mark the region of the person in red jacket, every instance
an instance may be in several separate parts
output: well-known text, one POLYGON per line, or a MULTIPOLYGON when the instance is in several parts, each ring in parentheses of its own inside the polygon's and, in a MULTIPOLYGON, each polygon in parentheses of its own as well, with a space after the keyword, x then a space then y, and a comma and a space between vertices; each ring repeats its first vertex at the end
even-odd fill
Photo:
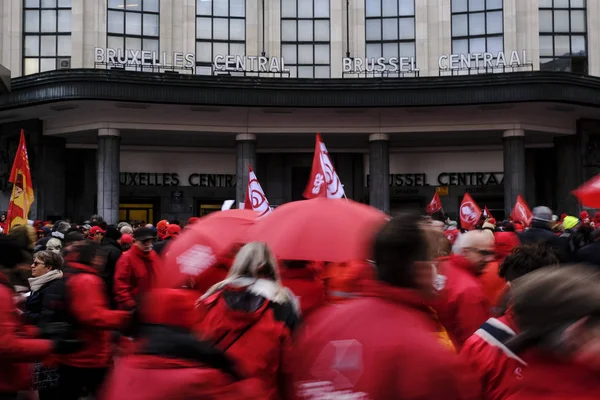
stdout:
MULTIPOLYGON (((485 400, 502 400, 516 391, 519 383, 526 371, 526 362, 520 357, 506 347, 503 342, 517 334, 518 328, 511 308, 509 308, 504 315, 498 318, 491 318, 478 329, 466 342, 460 354, 473 368, 478 377, 481 384, 485 400)), ((537 269, 552 265, 558 265, 558 259, 553 251, 547 246, 543 244, 518 246, 511 255, 505 258, 501 266, 500 273, 508 286, 515 280, 537 269)))
MULTIPOLYGON (((106 256, 99 243, 91 241, 83 241, 72 244, 64 257, 67 267, 65 271, 65 286, 66 312, 74 327, 74 337, 84 343, 80 351, 60 358, 59 367, 58 397, 62 400, 77 400, 82 394, 84 389, 94 394, 104 379, 109 367, 112 363, 112 352, 110 340, 111 330, 118 330, 125 327, 130 318, 130 313, 122 311, 109 310, 105 285, 101 275, 106 260, 106 256)), ((51 299, 53 294, 46 294, 51 299)))
POLYGON ((363 281, 360 297, 340 304, 327 306, 315 313, 295 337, 294 346, 286 356, 286 399, 344 398, 353 399, 388 400, 401 399, 438 400, 479 399, 479 389, 467 366, 437 340, 437 324, 426 302, 434 295, 434 276, 425 227, 418 217, 402 213, 387 223, 376 236, 374 246, 374 259, 376 267, 377 281, 363 281))
POLYGON ((516 354, 522 354, 528 365, 527 370, 520 382, 516 392, 508 396, 506 400, 590 400, 600 398, 600 305, 600 274, 595 267, 576 265, 541 268, 514 282, 511 289, 515 319, 520 333, 506 342, 506 346, 516 354))
POLYGON ((201 338, 212 342, 238 365, 240 373, 245 377, 258 379, 265 394, 261 399, 267 400, 280 398, 278 377, 281 373, 281 360, 284 352, 291 344, 291 334, 299 320, 299 304, 292 292, 281 284, 277 263, 266 244, 257 242, 252 242, 242 247, 236 256, 227 279, 215 285, 205 293, 198 305, 198 311, 202 315, 196 329, 201 338))
POLYGON ((324 279, 325 270, 324 263, 319 262, 301 261, 293 260, 295 261, 284 261, 280 270, 281 280, 283 285, 291 290, 298 299, 302 316, 306 317, 319 308, 327 303, 327 291, 324 279))
POLYGON ((130 250, 122 254, 115 267, 114 286, 115 300, 119 309, 126 310, 133 310, 137 305, 137 297, 142 295, 150 289, 155 278, 159 267, 159 257, 152 248, 153 243, 155 239, 154 233, 148 228, 140 228, 134 232, 134 244, 130 250))
POLYGON ((241 378, 233 361, 211 344, 200 340, 191 331, 199 321, 200 315, 195 309, 197 294, 196 290, 160 288, 151 290, 141 301, 140 310, 141 329, 132 353, 118 360, 103 389, 101 399, 107 400, 249 400, 265 398, 256 380, 241 378))
POLYGON ((490 308, 481 283, 479 277, 487 263, 493 260, 493 236, 483 231, 471 231, 459 236, 453 247, 453 255, 443 260, 438 267, 438 288, 440 295, 432 304, 439 316, 440 321, 447 331, 456 349, 460 350, 465 341, 490 317, 490 308))

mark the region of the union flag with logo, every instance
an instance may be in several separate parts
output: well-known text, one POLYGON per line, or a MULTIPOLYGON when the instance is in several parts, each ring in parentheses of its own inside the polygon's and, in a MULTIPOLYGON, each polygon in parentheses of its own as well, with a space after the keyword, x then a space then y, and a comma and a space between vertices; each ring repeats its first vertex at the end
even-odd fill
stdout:
POLYGON ((27 150, 25 139, 24 131, 21 129, 19 144, 14 161, 9 179, 9 182, 13 184, 12 192, 8 208, 6 228, 8 232, 12 228, 19 225, 27 225, 28 221, 28 217, 32 203, 34 202, 34 193, 31 176, 27 150))
POLYGON ((248 183, 244 205, 244 209, 251 209, 258 213, 259 218, 268 214, 272 211, 271 207, 261 186, 258 181, 256 176, 250 165, 248 165, 249 172, 248 177, 248 183))
POLYGON ((482 210, 480 208, 468 193, 466 193, 461 203, 459 213, 461 225, 462 229, 470 230, 474 229, 478 223, 480 219, 482 214, 482 210))
POLYGON ((338 198, 345 197, 344 189, 331 161, 326 147, 318 133, 316 134, 316 143, 310 179, 303 194, 305 198, 310 199, 317 197, 338 198))
POLYGON ((529 226, 533 215, 525 201, 520 194, 518 196, 515 205, 511 213, 511 219, 515 222, 521 222, 525 226, 529 226))
POLYGON ((424 211, 426 211, 428 215, 432 215, 437 212, 443 209, 442 205, 441 200, 437 192, 436 192, 433 197, 431 201, 424 211))
POLYGON ((484 207, 483 216, 487 219, 489 219, 494 218, 490 211, 489 210, 487 206, 484 207))

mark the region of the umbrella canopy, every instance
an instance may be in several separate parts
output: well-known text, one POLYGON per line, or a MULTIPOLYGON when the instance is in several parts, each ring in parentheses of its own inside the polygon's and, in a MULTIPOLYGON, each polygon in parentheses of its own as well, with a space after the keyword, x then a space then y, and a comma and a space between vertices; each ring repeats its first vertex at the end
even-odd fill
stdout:
POLYGON ((245 232, 254 225, 257 218, 256 212, 249 210, 226 210, 212 213, 200 219, 195 223, 184 230, 180 237, 172 241, 167 249, 163 261, 163 267, 158 282, 158 287, 179 287, 192 277, 198 290, 203 292, 215 283, 225 278, 232 259, 237 248, 245 243, 245 232))
POLYGON ((343 199, 335 199, 318 198, 314 199, 288 203, 276 208, 273 212, 257 221, 253 228, 247 231, 248 241, 261 241, 267 243, 278 259, 338 262, 367 259, 371 256, 372 241, 377 230, 389 220, 388 216, 376 209, 366 205, 343 199))
POLYGON ((578 188, 571 193, 577 197, 579 201, 583 206, 591 208, 600 208, 600 174, 586 182, 578 188))

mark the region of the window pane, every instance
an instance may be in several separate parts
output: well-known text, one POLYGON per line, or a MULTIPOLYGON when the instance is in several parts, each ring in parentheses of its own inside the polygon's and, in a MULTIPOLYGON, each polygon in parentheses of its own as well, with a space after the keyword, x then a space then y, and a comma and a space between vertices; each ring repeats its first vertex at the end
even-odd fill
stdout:
POLYGON ((57 32, 57 16, 56 11, 52 10, 43 10, 41 13, 41 32, 57 32))
POLYGON ((540 32, 553 32, 553 19, 552 21, 553 14, 551 10, 540 10, 539 16, 540 22, 540 32))
POLYGON ((377 58, 382 57, 382 48, 381 44, 377 43, 378 44, 367 44, 366 49, 366 54, 368 58, 377 58))
POLYGON ((211 67, 203 66, 197 66, 196 69, 196 74, 201 75, 212 75, 212 71, 211 67))
POLYGON ((298 67, 298 78, 313 78, 313 67, 298 67))
POLYGON ((298 40, 301 41, 313 41, 313 21, 311 20, 301 20, 299 21, 298 22, 298 40))
POLYGON ((142 49, 142 43, 141 39, 137 38, 135 38, 127 37, 125 43, 125 48, 129 50, 137 50, 141 51, 142 49))
POLYGON ((415 33, 414 18, 403 18, 401 19, 400 20, 400 33, 399 35, 401 40, 414 39, 415 37, 415 33))
POLYGON ((231 43, 230 45, 230 49, 229 54, 239 56, 244 56, 245 54, 245 43, 231 43))
POLYGON ((314 68, 315 72, 315 78, 319 78, 326 79, 330 77, 330 70, 329 66, 317 66, 314 68))
POLYGON ((585 12, 583 11, 571 11, 571 32, 585 32, 586 23, 585 18, 585 12))
POLYGON ((230 40, 244 40, 245 38, 245 20, 241 19, 230 19, 230 40))
POLYGON ((40 66, 40 72, 50 71, 56 69, 56 59, 52 58, 50 59, 41 59, 40 66))
POLYGON ((146 12, 159 12, 159 0, 143 0, 143 10, 146 12))
POLYGON ((452 0, 452 7, 451 11, 452 13, 461 12, 465 12, 469 9, 467 9, 468 5, 468 0, 452 0))
POLYGON ((229 51, 228 44, 226 43, 213 43, 213 56, 220 55, 228 55, 229 51))
POLYGON ((125 8, 125 0, 108 0, 108 8, 111 9, 117 9, 124 10, 125 8))
POLYGON ((539 7, 542 8, 552 8, 553 6, 553 0, 539 0, 539 7))
POLYGON ((282 45, 282 58, 283 56, 285 62, 289 64, 295 64, 297 63, 296 50, 296 45, 282 45))
POLYGON ((470 39, 470 53, 482 53, 486 52, 486 40, 483 38, 477 38, 475 39, 470 39))
POLYGON ((473 14, 469 14, 469 35, 480 35, 485 34, 485 28, 484 13, 477 13, 473 14))
POLYGON ((315 41, 329 41, 330 37, 330 33, 329 20, 317 20, 314 22, 315 26, 315 41))
POLYGON ((113 11, 108 11, 108 33, 117 33, 124 34, 124 17, 123 12, 113 11))
POLYGON ((37 11, 26 11, 25 14, 25 31, 28 32, 39 32, 40 27, 39 26, 39 12, 37 11))
POLYGON ((60 10, 62 11, 58 11, 58 31, 61 32, 71 32, 71 11, 69 10, 60 10))
POLYGON ((493 12, 487 13, 487 34, 503 33, 503 16, 501 11, 493 12))
POLYGON ((298 0, 298 17, 303 18, 312 18, 313 16, 313 0, 298 0))
POLYGON ((380 0, 366 0, 366 16, 369 17, 381 16, 381 7, 380 0))
POLYGON ((503 37, 499 36, 497 37, 491 37, 487 38, 487 52, 493 53, 495 55, 498 53, 503 51, 503 37))
POLYGON ((468 23, 467 19, 469 14, 460 14, 458 15, 452 15, 452 36, 456 37, 457 36, 468 36, 468 23))
POLYGON ((212 31, 211 18, 207 18, 199 17, 198 16, 196 26, 197 34, 197 38, 205 39, 209 39, 212 38, 212 31))
POLYGON ((399 54, 399 56, 404 57, 416 57, 415 44, 414 42, 411 43, 400 43, 399 54))
POLYGON ((37 73, 39 72, 39 60, 36 58, 26 58, 25 61, 24 70, 25 70, 24 74, 27 75, 37 73))
POLYGON ((25 56, 39 56, 39 44, 40 44, 39 40, 39 36, 35 36, 29 35, 30 36, 25 36, 25 51, 24 49, 25 56))
POLYGON ((455 54, 469 54, 468 41, 467 39, 461 39, 459 40, 453 40, 452 43, 452 52, 455 54))
POLYGON ((540 36, 540 55, 543 56, 552 56, 553 54, 553 37, 551 36, 540 36))
POLYGON ((313 46, 311 45, 299 45, 298 48, 298 64, 313 64, 314 60, 313 59, 313 46))
POLYGON ((394 18, 392 19, 384 19, 383 22, 383 40, 397 40, 399 35, 398 30, 398 19, 394 18))
POLYGON ((57 5, 57 1, 55 0, 41 0, 41 7, 44 8, 55 8, 57 5))
POLYGON ((24 4, 26 8, 38 8, 40 5, 40 0, 25 0, 24 4))
POLYGON ((471 12, 476 11, 480 11, 484 10, 485 6, 485 0, 469 0, 469 11, 471 12))
POLYGON ((398 0, 382 0, 383 5, 382 8, 382 15, 385 16, 398 16, 398 0))
POLYGON ((212 62, 212 56, 211 52, 212 46, 210 42, 197 42, 196 45, 196 57, 197 61, 202 62, 212 62))
POLYGON ((554 31, 557 32, 569 32, 569 12, 567 11, 563 11, 555 10, 554 13, 554 31))
POLYGON ((108 42, 107 40, 108 48, 117 49, 124 49, 124 37, 108 36, 108 42))
POLYGON ((414 0, 400 0, 399 9, 399 15, 402 16, 413 16, 414 14, 414 0))
POLYGON ((229 14, 229 0, 212 0, 213 2, 213 15, 216 16, 228 16, 229 14))
POLYGON ((294 20, 282 20, 282 31, 281 33, 282 37, 281 41, 295 41, 297 40, 296 31, 296 21, 294 20))
POLYGON ((197 0, 196 4, 197 10, 197 15, 211 15, 212 9, 212 1, 210 0, 197 0))
POLYGON ((141 14, 135 13, 126 13, 125 30, 125 34, 137 35, 141 35, 142 32, 141 19, 142 21, 141 14))
POLYGON ((55 56, 56 54, 56 36, 41 36, 41 56, 55 56))
POLYGON ((58 36, 58 40, 57 53, 58 56, 71 56, 72 54, 71 36, 69 35, 64 35, 62 36, 58 36))
POLYGON ((144 39, 142 43, 142 49, 148 51, 154 51, 158 53, 159 51, 159 40, 155 39, 144 39))
POLYGON ((296 0, 282 0, 281 5, 281 16, 284 18, 289 17, 293 18, 296 17, 296 0))
POLYGON ((399 48, 397 43, 384 43, 383 46, 383 54, 382 56, 387 59, 388 59, 392 57, 397 57, 399 56, 398 51, 399 48))
POLYGON ((330 15, 330 8, 329 1, 327 0, 315 0, 314 3, 314 16, 317 18, 328 18, 330 15))
POLYGON ((245 0, 230 0, 230 16, 235 17, 244 17, 245 15, 245 0))
POLYGON ((503 0, 486 0, 486 6, 487 10, 498 9, 502 9, 503 7, 503 0))
POLYGON ((330 52, 329 45, 315 45, 315 64, 329 64, 330 62, 330 52))
POLYGON ((381 40, 381 20, 377 19, 370 19, 366 21, 366 40, 381 40))
POLYGON ((571 8, 585 8, 585 0, 571 0, 570 4, 571 6, 571 8))
POLYGON ((558 56, 562 56, 569 55, 570 53, 570 37, 568 36, 555 36, 555 55, 558 56))
MULTIPOLYGON (((289 70, 289 74, 288 72, 290 78, 296 78, 297 76, 297 67, 293 66, 290 66, 286 68, 289 70)), ((285 77, 287 77, 287 75, 282 75, 285 77)))
POLYGON ((140 0, 126 0, 126 10, 131 11, 142 11, 142 1, 140 0))
POLYGON ((143 14, 143 34, 147 36, 159 36, 159 16, 155 14, 143 14))
POLYGON ((213 38, 219 40, 227 40, 228 38, 228 19, 222 18, 217 18, 213 19, 213 38))
POLYGON ((567 8, 571 5, 570 4, 569 0, 554 0, 554 8, 567 8))
POLYGON ((573 55, 579 55, 581 56, 586 55, 586 43, 585 36, 572 36, 571 39, 571 44, 572 48, 571 50, 573 55))

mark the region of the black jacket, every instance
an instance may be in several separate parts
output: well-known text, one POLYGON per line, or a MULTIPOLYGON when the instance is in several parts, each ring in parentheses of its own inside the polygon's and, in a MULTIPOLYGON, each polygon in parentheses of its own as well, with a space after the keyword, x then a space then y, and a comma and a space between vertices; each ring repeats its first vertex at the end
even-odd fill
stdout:
POLYGON ((575 262, 579 262, 592 264, 600 267, 600 242, 593 242, 586 245, 575 252, 574 259, 575 262))
POLYGON ((519 238, 522 244, 547 243, 554 246, 556 244, 556 240, 557 236, 550 228, 548 224, 541 221, 533 221, 531 227, 526 231, 519 233, 519 238))
POLYGON ((158 255, 161 255, 165 248, 172 239, 171 237, 167 238, 154 244, 153 249, 158 255))
POLYGON ((101 247, 107 252, 107 259, 104 270, 102 276, 105 282, 109 298, 111 302, 111 305, 114 305, 114 294, 113 290, 114 282, 114 277, 116 265, 123 252, 121 247, 119 243, 115 240, 110 238, 103 238, 101 243, 101 247))
POLYGON ((38 325, 42 322, 41 319, 42 311, 47 303, 48 298, 47 294, 57 289, 60 279, 55 279, 43 285, 38 291, 34 292, 26 299, 24 317, 26 325, 38 325))

